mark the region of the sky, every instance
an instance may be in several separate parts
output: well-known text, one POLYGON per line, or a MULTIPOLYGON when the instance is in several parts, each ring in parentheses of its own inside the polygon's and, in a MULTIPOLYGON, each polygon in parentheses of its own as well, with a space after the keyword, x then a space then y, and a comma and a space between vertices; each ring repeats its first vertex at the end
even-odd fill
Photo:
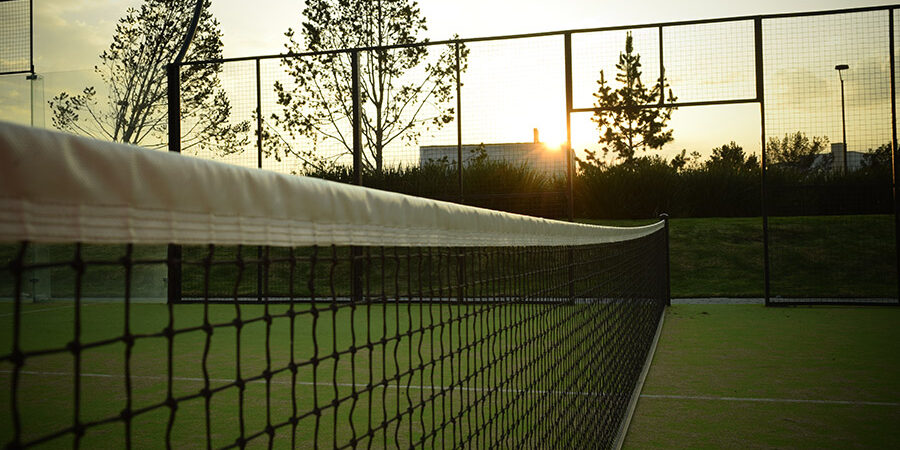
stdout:
MULTIPOLYGON (((892 1, 786 0, 759 0, 751 2, 695 0, 633 0, 628 2, 601 0, 421 0, 419 5, 428 22, 428 38, 435 40, 445 39, 457 34, 464 38, 572 29, 775 13, 836 9, 866 6, 891 5, 892 1)), ((139 5, 141 0, 37 0, 35 4, 35 27, 36 65, 43 71, 58 71, 91 68, 96 61, 96 56, 107 46, 117 20, 129 6, 139 5)), ((302 20, 302 0, 258 0, 251 2, 236 0, 212 0, 212 10, 223 26, 226 57, 278 53, 283 52, 284 32, 288 27, 297 27, 302 20)))
MULTIPOLYGON (((432 40, 446 39, 456 34, 464 38, 586 28, 762 14, 834 9, 893 4, 889 1, 785 0, 759 0, 752 2, 684 0, 633 0, 629 2, 601 0, 420 0, 419 5, 429 27, 426 37, 432 40)), ((107 47, 117 21, 128 7, 140 5, 140 0, 40 0, 35 2, 35 65, 38 72, 45 74, 45 96, 61 88, 82 84, 98 61, 97 56, 107 47)), ((252 2, 233 0, 212 0, 213 13, 222 25, 225 57, 282 53, 284 49, 284 33, 288 27, 298 27, 302 20, 303 1, 259 0, 252 2)), ((733 138, 750 151, 759 150, 758 108, 755 104, 739 106, 695 109, 683 108, 676 113, 671 125, 676 131, 676 141, 667 147, 665 154, 672 155, 681 149, 706 151, 733 138)), ((564 118, 560 119, 557 104, 538 104, 511 106, 516 109, 529 108, 547 112, 535 112, 516 123, 497 122, 494 126, 505 129, 516 128, 508 138, 504 133, 503 140, 526 141, 531 139, 532 127, 540 129, 547 142, 555 143, 565 139, 564 118)), ((22 113, 11 106, 15 103, 0 93, 0 119, 10 119, 10 115, 22 113)), ((573 130, 573 140, 588 139, 589 132, 573 130)), ((475 108, 491 108, 496 106, 486 102, 475 108)), ((556 102, 558 97, 555 93, 549 101, 556 102)), ((586 122, 583 117, 575 121, 586 122)))

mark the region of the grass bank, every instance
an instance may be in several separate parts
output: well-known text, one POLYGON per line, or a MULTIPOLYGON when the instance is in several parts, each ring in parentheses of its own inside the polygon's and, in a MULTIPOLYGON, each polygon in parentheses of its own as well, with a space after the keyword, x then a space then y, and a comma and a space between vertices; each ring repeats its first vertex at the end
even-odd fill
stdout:
MULTIPOLYGON (((771 295, 787 297, 897 297, 896 258, 893 217, 888 215, 845 215, 841 216, 769 217, 769 243, 771 295)), ((673 297, 764 297, 764 259, 762 217, 746 218, 673 218, 670 223, 671 290, 673 297)), ((597 224, 629 226, 651 223, 646 220, 617 220, 613 221, 589 221, 597 224)))

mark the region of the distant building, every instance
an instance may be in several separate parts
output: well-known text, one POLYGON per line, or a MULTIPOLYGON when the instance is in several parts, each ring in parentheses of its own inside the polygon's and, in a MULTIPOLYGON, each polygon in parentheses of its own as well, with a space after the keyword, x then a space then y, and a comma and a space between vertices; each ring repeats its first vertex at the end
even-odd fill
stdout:
MULTIPOLYGON (((843 169, 844 165, 843 143, 831 143, 831 153, 833 157, 833 162, 832 169, 838 171, 843 169)), ((855 171, 862 167, 864 153, 847 150, 847 171, 855 171)))
MULTIPOLYGON (((831 143, 831 153, 821 153, 816 155, 811 167, 831 171, 839 171, 843 170, 843 143, 831 143)), ((864 159, 865 153, 853 151, 847 151, 847 168, 848 172, 854 171, 861 168, 864 159)))
MULTIPOLYGON (((548 175, 566 175, 566 152, 557 147, 549 147, 546 143, 540 142, 538 130, 534 128, 534 141, 527 143, 500 143, 462 144, 462 157, 464 165, 468 165, 474 157, 478 156, 479 148, 483 145, 487 159, 491 161, 506 161, 516 164, 524 163, 535 170, 548 175)), ((423 165, 444 160, 450 164, 457 164, 457 145, 430 145, 419 147, 419 162, 423 165)))

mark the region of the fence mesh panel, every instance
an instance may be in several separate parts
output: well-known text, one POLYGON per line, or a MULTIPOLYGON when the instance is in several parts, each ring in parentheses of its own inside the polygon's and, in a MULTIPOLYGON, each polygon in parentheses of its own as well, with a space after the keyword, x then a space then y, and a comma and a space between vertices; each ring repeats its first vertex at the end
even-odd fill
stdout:
POLYGON ((0 74, 32 71, 31 0, 11 0, 0 2, 0 74))
POLYGON ((770 295, 775 303, 848 301, 852 300, 897 302, 897 276, 892 192, 890 83, 888 11, 869 12, 775 19, 763 21, 767 155, 767 197, 769 217, 769 251, 770 295))

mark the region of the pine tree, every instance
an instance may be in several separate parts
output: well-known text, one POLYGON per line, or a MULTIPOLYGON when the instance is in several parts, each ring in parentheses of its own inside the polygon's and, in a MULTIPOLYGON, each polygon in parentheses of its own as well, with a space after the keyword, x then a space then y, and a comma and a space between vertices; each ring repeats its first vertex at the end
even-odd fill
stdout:
MULTIPOLYGON (((659 82, 648 88, 642 81, 640 55, 634 51, 631 33, 626 34, 625 53, 620 53, 615 80, 622 85, 614 90, 601 70, 598 91, 594 94, 596 110, 593 119, 599 127, 601 136, 598 142, 603 145, 602 149, 605 155, 611 152, 625 164, 633 164, 638 150, 658 149, 674 139, 672 130, 666 130, 666 124, 671 118, 674 107, 659 106, 663 89, 668 88, 664 75, 659 82)), ((672 104, 676 99, 670 89, 666 101, 672 104)))

